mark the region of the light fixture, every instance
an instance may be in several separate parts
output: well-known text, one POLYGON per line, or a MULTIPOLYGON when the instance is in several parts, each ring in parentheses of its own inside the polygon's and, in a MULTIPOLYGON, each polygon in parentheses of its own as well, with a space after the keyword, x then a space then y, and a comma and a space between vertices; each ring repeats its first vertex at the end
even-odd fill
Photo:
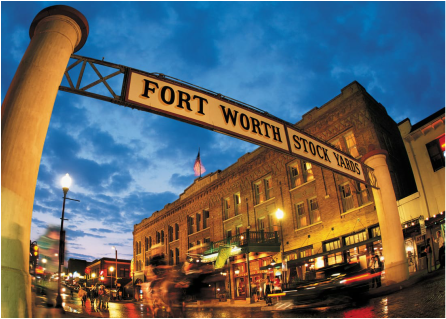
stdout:
POLYGON ((239 271, 241 270, 237 269, 233 272, 237 275, 241 272, 239 271))
POLYGON ((278 208, 276 212, 276 218, 280 220, 281 219, 283 218, 284 214, 284 212, 280 209, 278 208))
POLYGON ((66 189, 68 190, 71 185, 72 181, 72 180, 68 173, 61 179, 61 185, 64 191, 66 189))

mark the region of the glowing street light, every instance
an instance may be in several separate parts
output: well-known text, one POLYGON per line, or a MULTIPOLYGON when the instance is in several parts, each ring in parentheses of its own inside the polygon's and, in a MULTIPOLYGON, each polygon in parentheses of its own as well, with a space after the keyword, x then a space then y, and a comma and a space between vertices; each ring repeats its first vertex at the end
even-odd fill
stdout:
MULTIPOLYGON (((283 235, 282 220, 284 217, 284 213, 279 207, 276 212, 276 218, 279 220, 280 224, 281 237, 282 255, 282 266, 285 258, 284 253, 284 246, 283 235)), ((285 280, 286 276, 283 276, 283 281, 285 284, 285 280)))

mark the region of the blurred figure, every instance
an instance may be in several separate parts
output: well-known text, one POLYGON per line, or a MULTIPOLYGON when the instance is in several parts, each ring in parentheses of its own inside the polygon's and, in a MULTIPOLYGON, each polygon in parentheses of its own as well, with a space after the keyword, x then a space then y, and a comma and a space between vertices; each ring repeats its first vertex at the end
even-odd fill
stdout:
POLYGON ((429 274, 432 270, 432 249, 430 243, 430 238, 427 238, 427 241, 426 246, 424 252, 426 253, 427 267, 428 272, 429 274))
POLYGON ((86 304, 87 292, 81 287, 78 292, 78 296, 81 300, 82 306, 85 306, 86 304))
POLYGON ((444 239, 442 235, 441 230, 436 231, 436 235, 437 239, 433 240, 439 245, 439 252, 438 257, 439 255, 440 269, 445 267, 445 254, 444 239))
POLYGON ((377 288, 381 286, 381 277, 382 263, 379 256, 377 255, 376 255, 371 259, 369 268, 370 268, 372 274, 377 274, 373 277, 372 282, 372 287, 370 288, 374 288, 375 285, 375 283, 377 288))

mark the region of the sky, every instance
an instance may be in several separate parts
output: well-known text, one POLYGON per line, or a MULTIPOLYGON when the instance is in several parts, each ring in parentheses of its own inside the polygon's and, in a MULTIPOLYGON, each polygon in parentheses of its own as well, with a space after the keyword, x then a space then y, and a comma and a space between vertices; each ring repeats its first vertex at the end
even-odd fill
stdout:
MULTIPOLYGON (((163 73, 254 106, 291 123, 297 123, 305 113, 317 106, 321 106, 341 93, 341 89, 356 80, 380 103, 397 123, 407 118, 414 124, 445 107, 445 2, 127 2, 17 2, 1 1, 1 96, 2 102, 16 70, 29 43, 29 25, 40 10, 55 4, 69 5, 82 12, 88 21, 90 32, 84 47, 75 54, 123 65, 148 72, 163 73)), ((224 135, 157 115, 65 92, 58 91, 41 159, 33 209, 31 239, 36 241, 50 225, 60 225, 63 193, 59 181, 67 172, 74 180, 67 196, 81 202, 67 201, 64 226, 67 242, 66 258, 77 258, 89 261, 104 257, 114 258, 113 245, 118 249, 118 258, 132 259, 132 234, 133 226, 175 200, 195 179, 193 167, 199 148, 206 174, 227 168, 245 153, 255 150, 258 146, 224 135)), ((121 81, 113 81, 115 92, 120 92, 121 81)))

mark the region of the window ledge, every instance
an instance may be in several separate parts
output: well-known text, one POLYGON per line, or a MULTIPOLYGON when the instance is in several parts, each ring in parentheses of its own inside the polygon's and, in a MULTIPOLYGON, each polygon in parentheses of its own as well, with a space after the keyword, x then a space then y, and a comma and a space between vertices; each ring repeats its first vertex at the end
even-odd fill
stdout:
POLYGON ((296 187, 289 190, 291 192, 297 189, 307 185, 313 182, 315 182, 316 179, 313 179, 313 180, 306 182, 296 187))
POLYGON ((239 214, 238 215, 231 217, 223 221, 225 223, 234 219, 238 217, 241 217, 243 215, 239 214))
POLYGON ((322 224, 322 221, 319 221, 319 222, 303 227, 296 229, 295 230, 295 231, 299 231, 305 229, 321 224, 322 224))
POLYGON ((188 235, 188 236, 192 236, 200 233, 204 231, 209 229, 211 227, 206 227, 208 228, 205 228, 199 231, 197 231, 193 233, 188 235))
POLYGON ((364 205, 357 207, 356 207, 345 212, 341 213, 341 216, 344 216, 353 212, 355 212, 361 209, 371 205, 375 203, 373 202, 374 201, 370 202, 364 205))
POLYGON ((261 206, 274 200, 276 198, 274 197, 271 198, 261 203, 254 205, 254 208, 257 208, 261 206))

